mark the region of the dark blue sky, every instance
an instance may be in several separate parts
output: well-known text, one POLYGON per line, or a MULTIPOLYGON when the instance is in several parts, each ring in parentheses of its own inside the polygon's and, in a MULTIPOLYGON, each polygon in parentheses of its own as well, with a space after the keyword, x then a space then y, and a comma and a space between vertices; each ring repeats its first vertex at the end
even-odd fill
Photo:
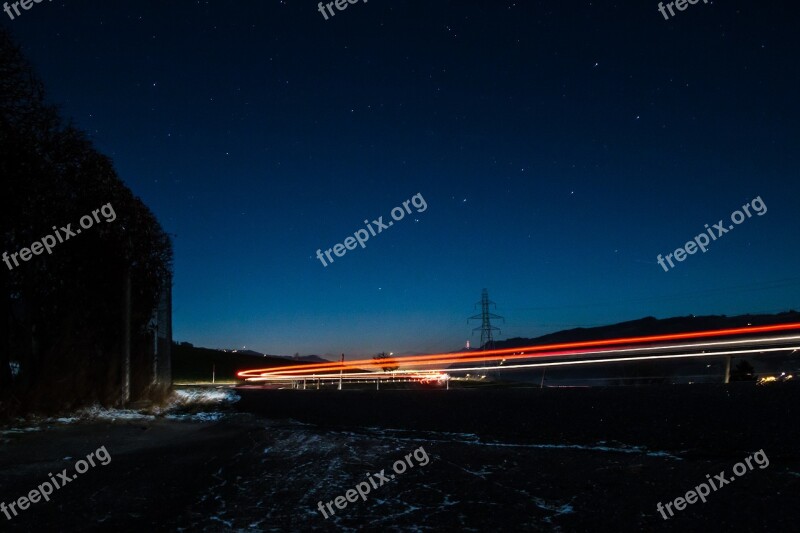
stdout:
POLYGON ((14 20, 0 13, 47 85, 49 97, 112 158, 122 179, 153 211, 175 241, 174 337, 210 347, 242 346, 271 353, 352 354, 430 352, 459 348, 478 324, 466 324, 484 286, 506 319, 501 336, 534 336, 566 327, 598 325, 648 316, 774 312, 800 307, 798 265, 798 43, 795 19, 784 2, 727 1, 693 5, 666 22, 654 2, 424 1, 373 0, 352 5, 326 22, 313 1, 114 1, 41 2, 14 20), (655 258, 669 253, 759 195, 769 212, 752 218, 666 273, 655 258), (378 218, 420 192, 428 210, 410 215, 325 268, 315 256, 378 218))

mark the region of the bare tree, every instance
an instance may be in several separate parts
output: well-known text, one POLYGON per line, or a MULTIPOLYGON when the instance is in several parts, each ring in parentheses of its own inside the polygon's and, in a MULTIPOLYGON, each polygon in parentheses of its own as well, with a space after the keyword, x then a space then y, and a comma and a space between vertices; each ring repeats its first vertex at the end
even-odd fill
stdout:
POLYGON ((373 357, 373 359, 381 368, 385 372, 389 372, 397 370, 399 367, 396 360, 388 355, 384 352, 381 352, 373 357))

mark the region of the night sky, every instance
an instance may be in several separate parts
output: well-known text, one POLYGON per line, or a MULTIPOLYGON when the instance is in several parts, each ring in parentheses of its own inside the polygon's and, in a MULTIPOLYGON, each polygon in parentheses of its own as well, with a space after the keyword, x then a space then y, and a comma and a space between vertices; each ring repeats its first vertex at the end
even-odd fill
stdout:
POLYGON ((45 82, 49 98, 112 159, 123 181, 150 207, 175 242, 174 339, 207 347, 246 347, 274 354, 360 354, 450 351, 480 338, 466 321, 485 286, 506 320, 500 338, 538 335, 569 327, 600 325, 649 316, 777 312, 800 307, 798 184, 798 47, 796 19, 787 2, 701 1, 665 21, 653 0, 622 2, 375 0, 353 4, 326 21, 313 1, 75 1, 40 2, 14 20, 0 14, 45 82), (671 252, 759 195, 768 208, 666 273, 655 258, 671 252), (325 268, 316 256, 365 227, 364 219, 390 221, 390 211, 419 192, 429 208, 413 212, 325 268))

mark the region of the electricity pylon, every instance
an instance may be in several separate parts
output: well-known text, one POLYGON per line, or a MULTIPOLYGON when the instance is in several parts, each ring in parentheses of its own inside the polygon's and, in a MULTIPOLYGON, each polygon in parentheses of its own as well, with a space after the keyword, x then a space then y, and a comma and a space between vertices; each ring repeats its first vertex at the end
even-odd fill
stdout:
POLYGON ((482 322, 481 326, 473 329, 473 332, 481 330, 481 338, 480 349, 485 350, 492 349, 494 345, 493 331, 500 333, 500 329, 491 325, 491 319, 499 319, 504 321, 503 317, 490 312, 489 306, 494 305, 496 309, 496 304, 488 299, 488 290, 484 288, 482 291, 482 300, 474 305, 481 305, 481 313, 471 317, 467 320, 480 319, 482 322))

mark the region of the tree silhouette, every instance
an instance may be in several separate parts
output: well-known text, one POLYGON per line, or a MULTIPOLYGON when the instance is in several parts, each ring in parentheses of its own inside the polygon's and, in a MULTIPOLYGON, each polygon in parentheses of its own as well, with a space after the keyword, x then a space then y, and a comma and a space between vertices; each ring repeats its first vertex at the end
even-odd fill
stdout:
POLYGON ((749 363, 745 360, 741 360, 731 372, 730 377, 730 381, 755 381, 757 377, 754 372, 754 367, 749 363))
POLYGON ((396 360, 387 355, 385 352, 381 352, 373 357, 373 359, 380 367, 384 372, 389 372, 397 370, 399 367, 396 360))
POLYGON ((130 275, 132 289, 131 310, 132 339, 139 344, 163 289, 170 283, 172 255, 170 240, 148 208, 122 183, 109 159, 96 151, 83 132, 62 121, 55 107, 46 104, 43 85, 4 28, 0 28, 0 174, 3 184, 0 205, 0 251, 12 254, 55 232, 53 226, 77 225, 79 218, 110 203, 117 218, 110 222, 102 220, 80 235, 11 269, 0 261, 0 396, 17 399, 19 410, 51 406, 61 409, 93 402, 108 404, 116 397, 121 377, 118 361, 122 349, 124 281, 130 275), (12 380, 8 365, 11 360, 19 363, 20 374, 12 380))

